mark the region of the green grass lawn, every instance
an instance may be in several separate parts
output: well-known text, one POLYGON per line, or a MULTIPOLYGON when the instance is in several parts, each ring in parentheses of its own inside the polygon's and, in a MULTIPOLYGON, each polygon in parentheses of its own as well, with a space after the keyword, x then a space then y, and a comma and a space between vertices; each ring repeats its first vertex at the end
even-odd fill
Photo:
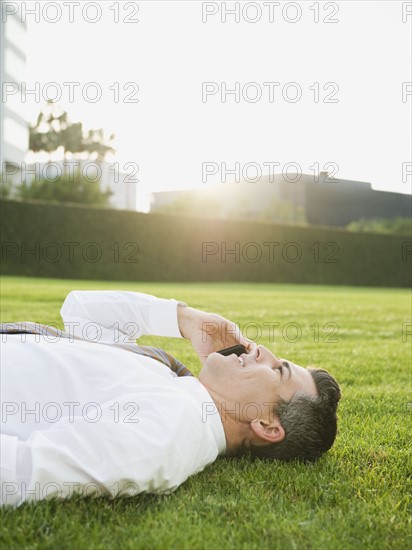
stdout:
MULTIPOLYGON (((31 320, 46 323, 60 321, 59 309, 67 293, 74 289, 128 289, 182 300, 195 307, 217 312, 239 323, 251 338, 256 337, 276 353, 304 366, 310 364, 328 369, 340 382, 343 395, 339 411, 339 432, 334 448, 315 465, 286 464, 256 460, 220 459, 201 473, 191 478, 170 496, 141 495, 128 499, 75 499, 66 502, 46 501, 2 511, 1 548, 166 548, 347 549, 402 549, 410 546, 411 440, 412 399, 411 394, 411 335, 403 343, 402 324, 411 321, 411 295, 407 290, 279 285, 229 284, 177 284, 125 283, 17 278, 7 277, 2 280, 2 321, 31 320), (278 323, 272 335, 267 323, 278 323)), ((200 366, 187 341, 168 340, 167 348, 198 374, 200 366)), ((156 340, 145 337, 144 344, 156 340)))

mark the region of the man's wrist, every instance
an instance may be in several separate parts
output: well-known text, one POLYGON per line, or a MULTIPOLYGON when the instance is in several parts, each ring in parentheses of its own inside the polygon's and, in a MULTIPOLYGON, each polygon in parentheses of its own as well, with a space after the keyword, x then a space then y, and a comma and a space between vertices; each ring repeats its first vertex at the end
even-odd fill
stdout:
POLYGON ((177 315, 179 330, 182 336, 187 339, 190 339, 190 330, 193 325, 193 319, 195 310, 187 305, 186 303, 182 302, 177 302, 177 315))
POLYGON ((182 338, 187 338, 187 332, 189 317, 188 313, 189 313, 187 305, 185 302, 179 302, 181 301, 177 302, 177 322, 179 326, 179 328, 180 334, 184 337, 182 338))

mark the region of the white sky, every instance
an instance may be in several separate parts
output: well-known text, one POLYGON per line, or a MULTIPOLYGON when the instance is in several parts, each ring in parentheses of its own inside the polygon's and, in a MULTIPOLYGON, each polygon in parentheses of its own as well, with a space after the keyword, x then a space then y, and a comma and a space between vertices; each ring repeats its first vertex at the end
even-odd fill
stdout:
MULTIPOLYGON (((95 24, 84 21, 78 6, 74 23, 69 23, 69 11, 61 1, 63 17, 59 22, 36 21, 28 14, 28 85, 40 82, 41 89, 50 81, 59 82, 64 93, 60 103, 74 120, 82 120, 87 127, 103 128, 109 133, 115 131, 119 163, 134 162, 139 164, 138 205, 145 208, 149 192, 189 187, 205 187, 202 177, 202 162, 235 164, 280 162, 280 169, 288 162, 299 163, 304 173, 311 173, 310 166, 318 162, 321 168, 327 162, 336 162, 340 168, 337 177, 370 181, 375 189, 411 193, 411 176, 402 182, 402 163, 410 162, 411 138, 410 118, 412 98, 402 103, 402 82, 411 82, 411 25, 402 21, 402 1, 338 1, 337 24, 326 24, 321 21, 333 8, 324 9, 324 2, 318 2, 321 22, 314 23, 313 1, 299 2, 303 16, 297 23, 289 23, 282 18, 282 8, 286 2, 274 8, 274 22, 269 22, 269 8, 260 3, 262 14, 260 22, 249 23, 243 19, 237 24, 229 14, 226 24, 221 21, 222 3, 211 2, 209 6, 220 10, 202 23, 202 1, 100 2, 103 17, 95 24), (235 103, 232 95, 222 104, 218 94, 202 102, 202 82, 226 83, 230 89, 236 83, 258 82, 263 92, 261 101, 235 103), (94 81, 102 87, 103 98, 95 104, 86 102, 77 88, 74 102, 70 104, 63 83, 71 81, 83 84, 94 81), (139 103, 115 103, 110 88, 119 81, 121 94, 124 83, 137 82, 139 103), (308 88, 319 81, 321 97, 326 93, 321 88, 327 81, 339 84, 338 103, 313 102, 314 92, 308 88), (282 98, 281 87, 292 80, 302 87, 302 100, 290 104, 282 98), (262 82, 279 82, 272 104, 268 99, 268 89, 262 82), (131 14, 138 3, 137 23, 123 23, 124 16, 131 14), (109 7, 118 4, 120 22, 114 23, 115 12, 109 7)), ((28 97, 28 108, 36 115, 40 106, 28 97)), ((207 180, 209 184, 222 180, 219 173, 207 180)), ((51 5, 46 15, 54 20, 56 11, 51 5)), ((293 6, 286 11, 289 18, 295 18, 293 6)), ((255 18, 253 5, 245 17, 255 18)), ((87 14, 93 18, 96 11, 91 7, 87 14)), ((227 8, 233 8, 235 2, 226 2, 227 8)))

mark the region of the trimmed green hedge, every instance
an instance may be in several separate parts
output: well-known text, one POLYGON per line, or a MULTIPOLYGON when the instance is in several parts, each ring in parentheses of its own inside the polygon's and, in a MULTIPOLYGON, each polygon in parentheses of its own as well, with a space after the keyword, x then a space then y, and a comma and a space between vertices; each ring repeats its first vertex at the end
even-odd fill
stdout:
POLYGON ((2 201, 1 207, 2 255, 2 273, 10 275, 109 280, 180 281, 238 281, 294 283, 362 285, 404 287, 411 284, 412 254, 412 240, 406 237, 347 232, 320 227, 293 227, 264 223, 199 219, 156 214, 145 214, 96 208, 10 201, 2 201))

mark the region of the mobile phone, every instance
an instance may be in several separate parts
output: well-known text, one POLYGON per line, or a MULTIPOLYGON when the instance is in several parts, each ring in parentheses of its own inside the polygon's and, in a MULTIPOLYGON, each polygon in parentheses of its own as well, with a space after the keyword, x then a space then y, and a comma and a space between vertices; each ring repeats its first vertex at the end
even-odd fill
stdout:
POLYGON ((217 352, 218 353, 225 356, 228 356, 232 354, 239 356, 244 353, 247 353, 246 348, 242 345, 239 344, 228 348, 223 349, 217 352))

